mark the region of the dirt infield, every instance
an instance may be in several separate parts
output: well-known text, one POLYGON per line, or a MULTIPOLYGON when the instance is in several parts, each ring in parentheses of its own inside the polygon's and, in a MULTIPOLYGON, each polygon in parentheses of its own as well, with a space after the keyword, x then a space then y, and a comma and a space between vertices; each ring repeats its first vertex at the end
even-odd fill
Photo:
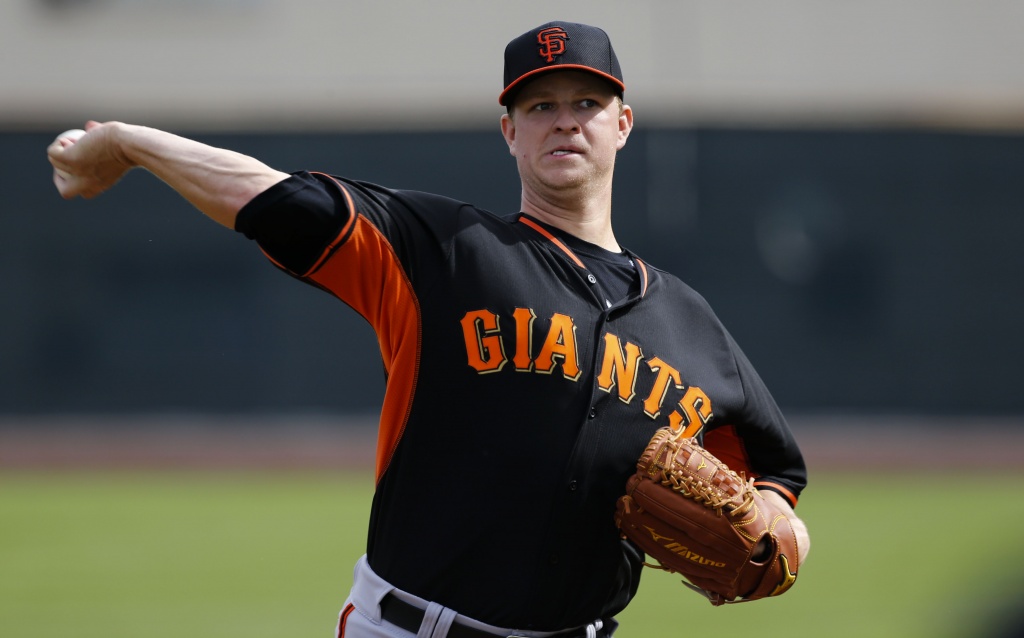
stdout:
POLYGON ((110 417, 54 417, 0 420, 0 468, 41 469, 279 469, 370 470, 374 464, 376 434, 374 417, 355 416, 335 417, 233 417, 143 415, 110 417))
MULTIPOLYGON (((165 415, 105 417, 0 417, 0 469, 303 469, 372 471, 375 455, 376 415, 338 415, 259 417, 235 416, 225 417, 165 415)), ((830 415, 791 417, 791 426, 805 454, 810 472, 863 470, 878 467, 900 467, 946 471, 1024 471, 1024 416, 986 419, 890 416, 869 418, 830 415)))

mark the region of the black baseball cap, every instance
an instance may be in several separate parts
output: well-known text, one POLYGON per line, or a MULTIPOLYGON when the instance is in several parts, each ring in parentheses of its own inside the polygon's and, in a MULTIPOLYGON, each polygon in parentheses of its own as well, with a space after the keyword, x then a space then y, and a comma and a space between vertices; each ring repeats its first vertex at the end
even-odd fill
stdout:
POLYGON ((547 72, 559 70, 578 70, 596 74, 611 83, 621 95, 625 89, 621 70, 608 35, 600 28, 582 24, 556 21, 539 26, 512 40, 506 47, 504 57, 504 89, 498 99, 500 105, 508 106, 514 95, 527 81, 547 72))

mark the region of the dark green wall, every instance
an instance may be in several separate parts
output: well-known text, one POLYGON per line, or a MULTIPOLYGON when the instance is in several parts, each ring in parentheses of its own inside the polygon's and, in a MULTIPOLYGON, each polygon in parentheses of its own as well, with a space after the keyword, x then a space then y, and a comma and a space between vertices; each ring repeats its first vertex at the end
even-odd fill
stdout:
MULTIPOLYGON (((676 273, 709 299, 787 410, 1007 414, 1023 413, 1024 305, 1024 136, 897 131, 661 130, 637 129, 619 159, 613 212, 619 240, 656 265, 676 273)), ((202 217, 151 175, 134 171, 115 189, 96 200, 64 202, 52 187, 44 150, 52 134, 0 133, 0 167, 4 196, 0 225, 0 414, 60 412, 374 410, 382 393, 383 373, 373 336, 364 322, 340 302, 287 277, 264 261, 254 244, 202 217)), ((251 154, 282 170, 313 169, 461 198, 498 212, 514 212, 520 195, 513 161, 497 131, 451 133, 195 135, 203 141, 251 154)))

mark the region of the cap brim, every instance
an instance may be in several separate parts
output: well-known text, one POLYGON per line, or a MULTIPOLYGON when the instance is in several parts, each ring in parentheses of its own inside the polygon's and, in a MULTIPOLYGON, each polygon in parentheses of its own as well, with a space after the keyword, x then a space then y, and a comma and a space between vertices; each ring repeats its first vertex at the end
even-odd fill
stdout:
POLYGON ((509 99, 525 82, 534 78, 540 75, 556 71, 574 70, 586 72, 601 77, 614 85, 620 93, 624 93, 625 87, 623 82, 613 76, 585 65, 567 64, 562 64, 533 70, 524 74, 508 85, 503 92, 499 95, 498 102, 500 106, 506 106, 509 99))

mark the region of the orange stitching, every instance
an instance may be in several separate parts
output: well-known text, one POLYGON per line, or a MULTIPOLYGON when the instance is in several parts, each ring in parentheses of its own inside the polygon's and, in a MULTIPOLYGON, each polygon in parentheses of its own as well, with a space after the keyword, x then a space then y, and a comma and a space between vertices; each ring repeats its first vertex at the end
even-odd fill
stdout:
POLYGON ((583 269, 586 269, 584 263, 562 242, 558 238, 529 218, 522 217, 518 220, 532 228, 552 242, 568 256, 569 256, 576 265, 583 269))

